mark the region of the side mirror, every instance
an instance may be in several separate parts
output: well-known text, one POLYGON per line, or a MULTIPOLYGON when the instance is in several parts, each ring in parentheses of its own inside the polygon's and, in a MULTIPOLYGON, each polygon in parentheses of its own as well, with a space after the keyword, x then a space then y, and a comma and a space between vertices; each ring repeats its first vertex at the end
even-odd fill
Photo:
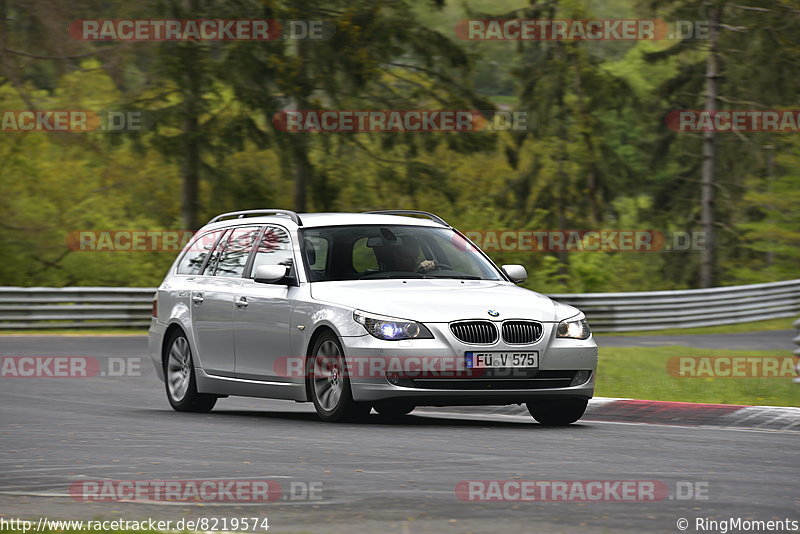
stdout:
POLYGON ((528 277, 527 271, 524 266, 513 264, 508 265, 502 265, 501 269, 504 273, 512 282, 516 283, 520 283, 525 281, 528 277))
POLYGON ((289 271, 289 267, 285 265, 262 265, 257 267, 254 273, 254 282, 273 284, 281 281, 285 279, 289 271))

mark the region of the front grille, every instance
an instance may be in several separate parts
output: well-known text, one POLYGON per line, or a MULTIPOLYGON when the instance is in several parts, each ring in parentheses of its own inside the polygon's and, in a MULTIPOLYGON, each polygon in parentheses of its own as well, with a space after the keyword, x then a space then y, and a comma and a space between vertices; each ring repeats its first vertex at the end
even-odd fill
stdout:
POLYGON ((465 343, 474 344, 492 344, 496 342, 498 338, 498 334, 496 326, 492 322, 486 321, 470 321, 451 324, 450 327, 451 331, 456 338, 465 343))
POLYGON ((532 390, 565 388, 569 386, 576 373, 574 370, 554 370, 552 371, 539 371, 526 378, 519 377, 486 379, 485 378, 473 379, 423 378, 404 379, 398 384, 404 387, 443 390, 495 390, 528 389, 532 390))
POLYGON ((508 321, 502 324, 502 336, 504 341, 510 344, 515 344, 522 345, 535 343, 541 337, 543 329, 541 323, 530 321, 508 321))

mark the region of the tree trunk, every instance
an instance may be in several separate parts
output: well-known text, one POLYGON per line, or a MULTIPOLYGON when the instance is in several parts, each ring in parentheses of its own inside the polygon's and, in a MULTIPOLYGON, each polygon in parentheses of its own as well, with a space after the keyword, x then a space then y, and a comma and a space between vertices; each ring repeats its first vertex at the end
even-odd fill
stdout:
MULTIPOLYGON (((183 186, 182 203, 182 221, 184 230, 196 231, 199 227, 198 213, 199 209, 199 179, 200 157, 198 122, 199 83, 194 69, 189 68, 188 72, 189 90, 185 97, 184 111, 185 115, 183 126, 184 148, 183 160, 181 169, 183 186)), ((194 53, 188 56, 193 57, 194 53)))
MULTIPOLYGON (((307 212, 307 189, 312 180, 313 174, 313 168, 308 157, 309 133, 296 133, 289 143, 291 148, 294 184, 294 209, 298 212, 307 212)), ((299 66, 299 79, 305 79, 306 73, 306 63, 308 55, 308 42, 304 40, 297 40, 296 49, 299 66)), ((309 108, 306 93, 299 93, 295 98, 298 109, 302 111, 309 108)))
MULTIPOLYGON (((183 229, 193 231, 199 229, 199 179, 200 169, 199 116, 201 105, 201 78, 197 45, 193 42, 188 42, 185 49, 184 62, 187 85, 184 95, 184 116, 183 127, 184 151, 181 171, 183 188, 181 214, 183 229)), ((196 14, 198 10, 197 0, 188 0, 183 3, 185 8, 191 14, 196 14)))
MULTIPOLYGON (((701 224, 705 237, 706 246, 701 251, 701 258, 699 286, 703 288, 712 287, 715 282, 715 251, 716 247, 714 206, 715 198, 715 173, 716 155, 715 132, 706 130, 703 135, 703 154, 701 184, 701 224)), ((719 68, 718 45, 720 18, 720 6, 716 4, 710 7, 709 15, 710 21, 709 43, 710 47, 706 67, 706 99, 705 110, 711 112, 716 111, 717 107, 719 76, 719 68)))
POLYGON ((296 133, 290 143, 292 153, 291 162, 292 160, 294 179, 294 209, 298 212, 303 212, 307 211, 307 184, 309 184, 313 175, 313 168, 307 154, 308 149, 307 138, 309 134, 303 133, 296 133))
MULTIPOLYGON (((589 157, 587 163, 586 184, 589 207, 589 213, 592 227, 597 228, 600 223, 601 217, 600 203, 598 199, 598 182, 599 172, 595 158, 595 150, 592 133, 583 128, 582 138, 585 144, 589 157)), ((582 90, 581 61, 576 50, 571 55, 573 61, 574 71, 574 89, 577 99, 580 116, 580 120, 585 126, 589 125, 592 119, 582 90)))
MULTIPOLYGON (((770 196, 773 194, 772 190, 775 173, 775 145, 770 143, 764 147, 766 151, 767 165, 767 192, 770 196)), ((766 266, 769 267, 773 266, 775 258, 775 250, 770 250, 765 253, 766 266)), ((771 226, 775 224, 775 221, 768 217, 767 221, 771 226)))
POLYGON ((186 138, 184 160, 182 164, 183 195, 182 202, 182 221, 184 229, 194 231, 200 228, 199 219, 199 148, 196 136, 197 124, 197 116, 188 117, 184 122, 184 134, 186 138))

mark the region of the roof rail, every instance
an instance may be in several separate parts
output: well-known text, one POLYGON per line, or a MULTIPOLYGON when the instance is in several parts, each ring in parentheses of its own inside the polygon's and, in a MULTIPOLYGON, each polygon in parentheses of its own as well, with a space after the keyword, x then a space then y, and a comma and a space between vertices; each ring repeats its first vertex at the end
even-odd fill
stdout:
POLYGON ((441 218, 436 215, 429 212, 416 210, 377 210, 375 211, 369 211, 363 213, 375 214, 398 215, 419 215, 424 216, 429 219, 446 227, 450 227, 451 226, 441 218))
POLYGON ((256 210, 249 210, 229 212, 218 215, 211 219, 207 224, 218 222, 224 219, 236 218, 241 219, 247 217, 263 215, 276 215, 288 217, 298 226, 302 226, 302 221, 296 212, 290 210, 276 209, 260 209, 256 210))

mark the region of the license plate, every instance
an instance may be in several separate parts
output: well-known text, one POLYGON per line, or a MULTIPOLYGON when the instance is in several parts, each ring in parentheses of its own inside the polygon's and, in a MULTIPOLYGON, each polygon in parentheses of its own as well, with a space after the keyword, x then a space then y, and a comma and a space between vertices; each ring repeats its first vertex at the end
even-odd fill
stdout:
POLYGON ((531 352, 465 352, 465 363, 467 368, 538 368, 538 350, 531 352))

